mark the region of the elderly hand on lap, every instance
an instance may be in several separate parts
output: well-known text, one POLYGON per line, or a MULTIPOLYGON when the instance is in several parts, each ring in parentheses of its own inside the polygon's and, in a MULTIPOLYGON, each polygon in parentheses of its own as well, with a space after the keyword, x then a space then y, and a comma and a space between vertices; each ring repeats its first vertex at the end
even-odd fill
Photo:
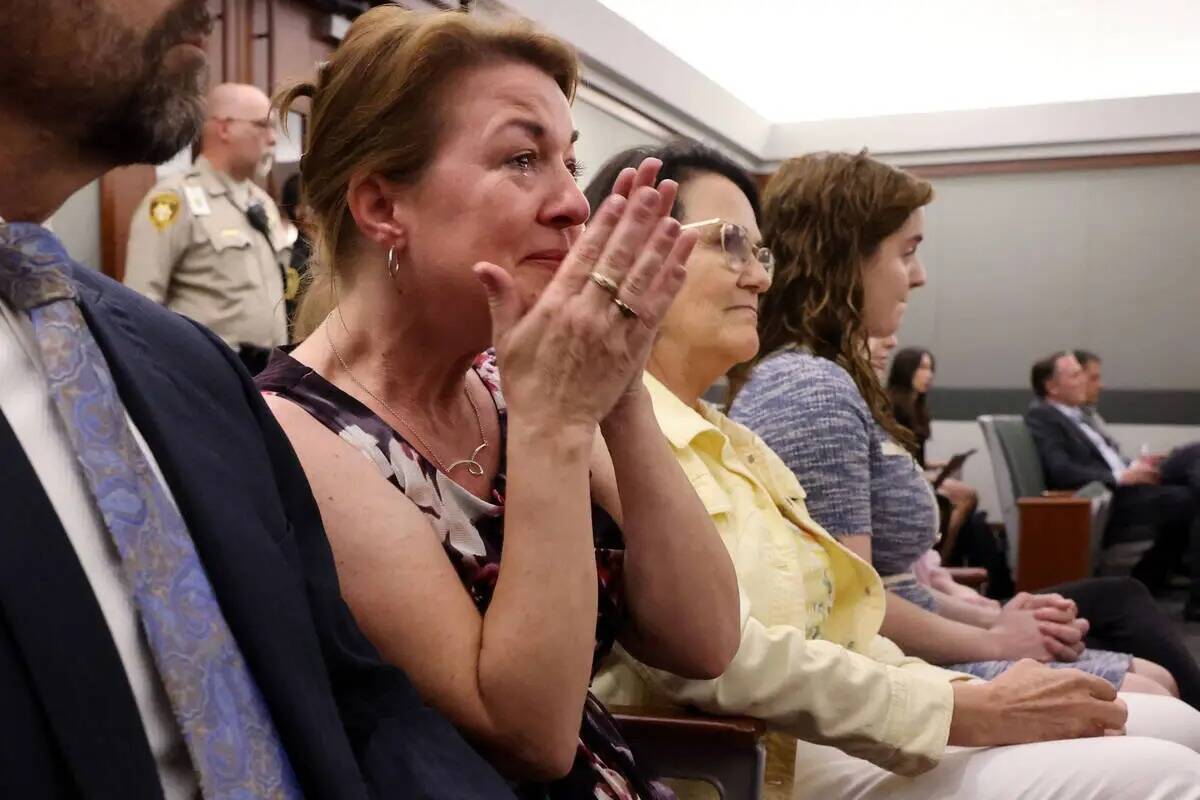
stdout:
POLYGON ((1075 669, 1050 669, 1031 660, 1021 660, 991 682, 958 683, 954 685, 955 703, 949 738, 950 745, 982 747, 1101 736, 1123 733, 1128 711, 1124 702, 1117 697, 1116 689, 1106 680, 1075 669))

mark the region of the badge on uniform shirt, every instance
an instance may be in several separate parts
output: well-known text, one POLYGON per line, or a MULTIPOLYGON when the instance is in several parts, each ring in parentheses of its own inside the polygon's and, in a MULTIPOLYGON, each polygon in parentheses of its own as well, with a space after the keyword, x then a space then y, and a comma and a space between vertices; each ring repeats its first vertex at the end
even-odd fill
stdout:
POLYGON ((211 211, 205 191, 202 187, 189 185, 184 187, 185 195, 191 214, 198 217, 210 215, 211 211))
POLYGON ((149 212, 150 220, 159 231, 163 230, 170 226, 177 219, 180 207, 180 198, 173 192, 162 192, 151 199, 149 206, 149 212))

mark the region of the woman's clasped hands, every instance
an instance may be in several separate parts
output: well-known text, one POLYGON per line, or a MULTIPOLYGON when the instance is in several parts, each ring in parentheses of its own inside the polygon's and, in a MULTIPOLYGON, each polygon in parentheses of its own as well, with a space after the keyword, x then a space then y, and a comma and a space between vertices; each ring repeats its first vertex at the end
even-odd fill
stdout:
POLYGON ((507 403, 514 414, 536 407, 538 413, 560 425, 595 425, 605 418, 632 384, 639 381, 658 327, 685 279, 684 265, 697 239, 693 232, 681 232, 679 223, 669 215, 678 188, 674 180, 653 185, 661 162, 649 158, 636 170, 628 169, 615 181, 613 193, 601 204, 538 299, 525 311, 511 275, 500 266, 483 262, 474 269, 487 292, 493 327, 493 338, 507 403))

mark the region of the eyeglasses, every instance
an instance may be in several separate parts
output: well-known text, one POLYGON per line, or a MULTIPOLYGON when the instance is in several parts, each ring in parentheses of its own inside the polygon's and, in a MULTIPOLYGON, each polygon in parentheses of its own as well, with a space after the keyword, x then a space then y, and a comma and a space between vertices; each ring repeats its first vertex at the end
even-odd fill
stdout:
POLYGON ((704 228, 719 225, 718 233, 719 239, 714 237, 708 243, 713 246, 719 245, 728 260, 730 267, 737 272, 743 272, 754 263, 761 265, 769 278, 773 277, 775 262, 774 255, 768 247, 752 243, 748 230, 743 226, 717 218, 681 225, 681 230, 704 228))

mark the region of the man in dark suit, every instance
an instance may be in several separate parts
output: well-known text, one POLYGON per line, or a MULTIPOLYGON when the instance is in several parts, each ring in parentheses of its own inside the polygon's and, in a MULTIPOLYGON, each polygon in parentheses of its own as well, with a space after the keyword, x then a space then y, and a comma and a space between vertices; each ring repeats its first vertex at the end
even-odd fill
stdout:
MULTIPOLYGON (((1200 504, 1194 490, 1187 486, 1163 485, 1156 460, 1144 457, 1131 461, 1123 457, 1116 442, 1090 420, 1083 407, 1087 398, 1087 381, 1082 367, 1072 352, 1056 352, 1033 365, 1031 380, 1036 396, 1026 414, 1026 420, 1037 447, 1049 489, 1075 490, 1090 482, 1100 482, 1113 491, 1113 510, 1105 536, 1108 544, 1126 537, 1153 538, 1155 543, 1134 570, 1134 575, 1153 589, 1161 589, 1193 539, 1193 528, 1200 504)), ((1200 617, 1200 582, 1194 580, 1191 598, 1184 609, 1189 618, 1200 617)))
MULTIPOLYGON (((1192 442, 1172 449, 1157 465, 1162 483, 1190 486, 1194 490, 1200 492, 1200 442, 1192 442)), ((1074 354, 1083 369, 1086 383, 1085 401, 1081 409, 1086 420, 1105 437, 1111 439, 1106 428, 1107 424, 1099 412, 1098 407, 1103 386, 1102 360, 1097 354, 1084 350, 1075 350, 1074 354)))
POLYGON ((423 705, 404 675, 383 663, 344 606, 318 511, 296 457, 235 356, 213 334, 72 261, 41 223, 72 193, 114 165, 166 159, 191 139, 200 121, 204 42, 210 25, 204 0, 8 0, 0 30, 0 218, 0 373, 0 798, 370 798, 511 798, 508 787, 440 715, 423 705))

